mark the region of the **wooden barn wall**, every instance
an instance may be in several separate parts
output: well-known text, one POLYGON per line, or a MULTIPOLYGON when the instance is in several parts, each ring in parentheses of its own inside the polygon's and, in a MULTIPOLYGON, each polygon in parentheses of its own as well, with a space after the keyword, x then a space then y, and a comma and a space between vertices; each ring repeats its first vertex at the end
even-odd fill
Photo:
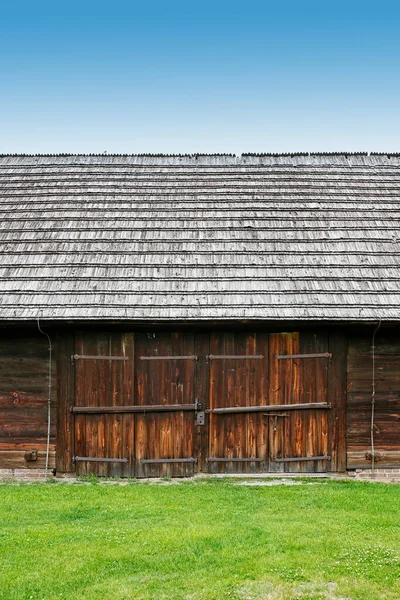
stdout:
MULTIPOLYGON (((48 368, 49 354, 47 337, 39 333, 28 334, 10 331, 0 333, 0 468, 43 468, 45 464, 47 437, 48 368)), ((50 469, 55 467, 56 408, 57 391, 56 364, 56 344, 53 340, 53 357, 52 372, 53 376, 51 418, 50 469)))
MULTIPOLYGON (((9 330, 0 334, 0 468, 42 468, 45 463, 47 420, 48 344, 46 337, 36 332, 29 333, 9 330)), ((372 330, 364 331, 354 329, 345 335, 339 332, 329 334, 329 350, 334 355, 330 367, 330 383, 328 387, 328 400, 333 406, 328 423, 332 445, 332 467, 341 472, 346 466, 346 449, 348 469, 371 468, 371 442, 370 438, 372 375, 372 330), (347 371, 347 411, 346 402, 346 367, 347 371)), ((376 336, 376 375, 375 422, 374 433, 376 454, 375 467, 398 467, 400 463, 400 331, 382 327, 376 336)), ((75 334, 71 332, 58 335, 52 334, 53 350, 52 372, 53 376, 50 463, 52 469, 55 465, 56 427, 58 432, 57 469, 61 472, 73 472, 74 438, 73 416, 71 411, 74 401, 74 370, 71 364, 71 356, 75 351, 75 334)), ((204 467, 203 442, 198 444, 199 466, 204 467)), ((201 431, 203 436, 207 435, 207 427, 201 431)), ((204 395, 204 391, 196 391, 196 395, 204 395)))
MULTIPOLYGON (((390 331, 382 327, 376 334, 375 343, 375 380, 376 384, 374 428, 375 467, 399 467, 400 463, 400 330, 390 331)), ((372 329, 367 333, 350 335, 348 353, 347 430, 347 469, 371 468, 371 412, 372 390, 372 329)))

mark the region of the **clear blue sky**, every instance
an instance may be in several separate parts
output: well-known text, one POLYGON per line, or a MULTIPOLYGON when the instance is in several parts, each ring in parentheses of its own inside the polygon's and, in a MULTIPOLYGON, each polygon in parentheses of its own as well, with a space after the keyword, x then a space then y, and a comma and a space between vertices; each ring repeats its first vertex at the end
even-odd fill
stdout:
POLYGON ((205 152, 366 151, 400 151, 400 1, 340 0, 241 0, 131 1, 74 0, 62 1, 3 0, 0 4, 0 152, 205 152))

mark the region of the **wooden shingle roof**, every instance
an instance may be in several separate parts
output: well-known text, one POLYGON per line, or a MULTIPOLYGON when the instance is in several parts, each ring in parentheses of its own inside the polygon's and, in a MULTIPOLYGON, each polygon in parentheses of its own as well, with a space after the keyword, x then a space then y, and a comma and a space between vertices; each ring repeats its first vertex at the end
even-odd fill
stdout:
POLYGON ((0 265, 0 319, 17 320, 40 318, 59 320, 283 320, 400 320, 400 157, 393 155, 332 155, 152 156, 108 155, 4 155, 0 157, 1 260, 0 265))

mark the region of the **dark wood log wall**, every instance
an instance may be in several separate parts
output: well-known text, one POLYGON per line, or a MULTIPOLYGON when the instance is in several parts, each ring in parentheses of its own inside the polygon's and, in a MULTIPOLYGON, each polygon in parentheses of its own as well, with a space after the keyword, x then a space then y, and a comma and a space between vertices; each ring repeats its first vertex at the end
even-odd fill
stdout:
MULTIPOLYGON (((14 331, 5 331, 0 334, 0 468, 43 468, 45 464, 47 433, 48 366, 49 355, 47 338, 39 333, 28 335, 14 331)), ((53 381, 51 415, 50 467, 54 469, 55 463, 56 403, 57 395, 56 391, 57 383, 55 358, 57 349, 55 338, 53 344, 53 362, 52 367, 53 381)))
MULTIPOLYGON (((303 377, 311 378, 320 371, 315 394, 304 401, 326 400, 333 407, 327 412, 328 422, 321 411, 313 422, 324 444, 312 452, 323 455, 328 452, 332 459, 326 470, 339 471, 371 467, 371 450, 370 429, 372 380, 372 330, 355 330, 345 333, 301 333, 299 338, 290 334, 285 342, 278 334, 257 334, 257 341, 249 334, 210 334, 206 332, 171 337, 171 344, 166 340, 162 353, 197 355, 198 361, 186 361, 181 364, 139 361, 137 357, 148 352, 142 344, 143 334, 135 334, 135 361, 137 376, 133 404, 163 402, 163 389, 150 388, 150 397, 141 399, 141 381, 156 369, 179 369, 179 382, 175 382, 176 402, 188 403, 199 397, 203 408, 221 406, 222 396, 227 395, 226 406, 263 403, 278 404, 278 398, 273 398, 276 385, 273 365, 278 351, 284 353, 328 352, 332 354, 327 381, 324 359, 319 362, 317 372, 311 368, 314 358, 297 365, 293 362, 282 363, 280 372, 281 388, 293 380, 293 392, 288 391, 286 402, 300 402, 303 397, 295 392, 303 377), (268 343, 268 382, 262 376, 253 378, 266 359, 241 361, 208 361, 207 354, 258 354, 266 356, 268 343), (239 370, 235 378, 245 369, 247 373, 237 393, 246 395, 237 399, 229 381, 221 379, 218 369, 235 369, 237 362, 239 370), (179 397, 182 384, 188 392, 179 397), (263 387, 267 382, 269 399, 263 387)), ((43 468, 45 461, 47 418, 48 345, 46 337, 34 332, 30 334, 9 330, 0 334, 0 468, 43 468)), ((400 336, 398 331, 382 327, 376 337, 376 386, 375 429, 376 467, 400 467, 400 336)), ((248 423, 246 438, 240 441, 240 456, 260 458, 265 455, 267 429, 258 424, 264 418, 257 414, 240 414, 221 416, 216 414, 206 418, 206 424, 184 432, 184 447, 176 447, 176 457, 197 457, 197 463, 168 467, 172 475, 197 471, 215 472, 216 466, 207 460, 212 457, 234 458, 239 450, 229 447, 231 433, 241 421, 248 423), (226 436, 227 448, 216 448, 226 436), (222 423, 224 428, 224 436, 215 434, 222 423)), ((76 416, 70 411, 76 401, 75 371, 70 356, 77 352, 79 338, 72 332, 53 335, 53 375, 50 467, 55 467, 56 421, 57 425, 57 468, 59 472, 74 472, 73 458, 76 448, 74 437, 76 416)), ((275 432, 273 418, 269 419, 270 452, 274 455, 273 440, 286 440, 292 456, 307 454, 307 446, 297 448, 298 442, 307 443, 308 436, 301 436, 300 428, 308 428, 307 415, 294 411, 283 419, 278 418, 275 432), (276 434, 282 427, 287 430, 280 437, 276 434)), ((143 434, 150 435, 155 416, 135 416, 135 462, 143 451, 143 434)), ((190 415, 177 413, 159 417, 159 421, 176 427, 176 423, 189 423, 190 415)), ((166 470, 149 463, 142 475, 166 470)), ((263 468, 262 463, 248 463, 248 470, 263 468)), ((146 445, 146 458, 152 458, 152 446, 146 445)), ((299 470, 306 471, 314 467, 304 462, 299 470)), ((118 418, 108 417, 109 422, 119 422, 118 418)), ((285 465, 284 470, 291 470, 293 465, 285 465)), ((115 353, 122 352, 116 343, 115 353)), ((162 426, 160 434, 169 428, 162 426)), ((121 402, 116 396, 112 403, 121 402)))
MULTIPOLYGON (((376 383, 374 436, 376 453, 375 458, 375 467, 400 467, 400 335, 398 330, 390 331, 383 327, 376 332, 375 345, 375 377, 376 383)), ((364 334, 354 334, 350 336, 348 352, 347 430, 347 465, 349 469, 371 467, 371 410, 372 388, 372 330, 364 334)))

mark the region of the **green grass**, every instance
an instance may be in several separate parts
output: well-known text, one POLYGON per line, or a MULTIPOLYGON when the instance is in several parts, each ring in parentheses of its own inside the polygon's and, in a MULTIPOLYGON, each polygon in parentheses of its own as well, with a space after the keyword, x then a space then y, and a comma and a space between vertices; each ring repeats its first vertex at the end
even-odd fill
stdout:
POLYGON ((371 600, 400 598, 400 486, 349 481, 304 482, 300 485, 267 487, 238 485, 234 480, 201 480, 178 484, 142 484, 133 482, 123 486, 99 484, 95 481, 70 484, 0 484, 0 600, 55 600, 226 599, 282 599, 301 600, 350 599, 371 600))

